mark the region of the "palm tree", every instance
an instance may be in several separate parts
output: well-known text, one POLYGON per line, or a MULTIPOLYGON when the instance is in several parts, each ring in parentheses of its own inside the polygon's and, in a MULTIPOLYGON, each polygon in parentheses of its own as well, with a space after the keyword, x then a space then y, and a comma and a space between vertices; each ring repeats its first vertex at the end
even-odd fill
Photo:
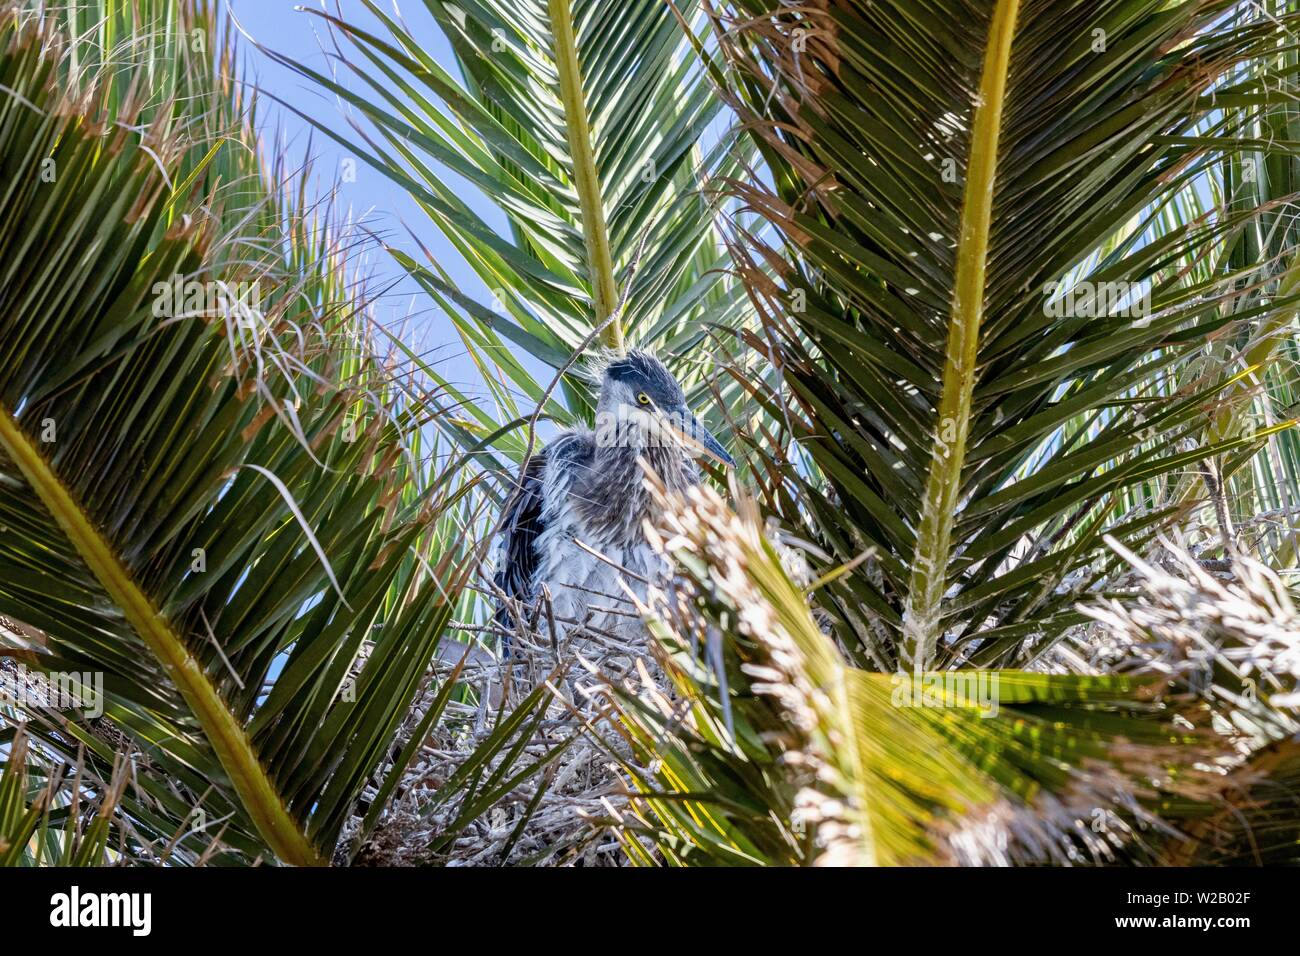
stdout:
MULTIPOLYGON (((1291 405, 1295 284, 1289 96, 1295 5, 1207 0, 784 2, 426 1, 456 55, 459 77, 431 58, 414 30, 363 0, 381 34, 324 13, 341 73, 289 63, 349 106, 351 132, 318 125, 408 191, 492 294, 480 303, 436 264, 389 249, 451 320, 481 370, 492 406, 456 388, 400 340, 383 360, 339 267, 347 249, 278 168, 255 159, 251 101, 231 88, 233 55, 205 6, 36 16, 12 1, 0 69, 5 219, 39 226, 6 234, 12 266, 0 284, 0 610, 8 655, 39 673, 104 673, 105 713, 99 721, 22 711, 29 724, 1 738, 0 859, 352 862, 400 793, 431 729, 489 699, 436 660, 464 658, 444 634, 486 620, 480 542, 545 416, 565 424, 591 415, 585 363, 599 349, 654 346, 749 453, 729 506, 711 489, 665 505, 658 540, 680 574, 647 608, 663 681, 611 682, 602 719, 581 722, 618 763, 634 795, 608 819, 631 862, 751 864, 1290 859, 1295 827, 1294 681, 1284 664, 1293 629, 1239 626, 1290 599, 1272 571, 1294 563, 1291 405), (158 317, 153 307, 176 276, 224 289, 261 279, 261 301, 158 317), (508 226, 494 230, 457 193, 462 179, 493 197, 508 226), (1276 508, 1282 527, 1243 536, 1240 518, 1259 501, 1276 508), (1160 536, 1190 526, 1195 556, 1160 557, 1160 536), (1171 623, 1178 586, 1194 587, 1206 614, 1171 623), (135 72, 114 70, 117 37, 134 37, 135 72), (123 788, 118 752, 139 751, 135 786, 123 788), (155 96, 130 81, 147 70, 167 78, 155 96), (177 41, 197 35, 222 54, 214 59, 177 41), (422 447, 460 452, 435 471, 422 447), (1197 652, 1160 660, 1173 635, 1197 652)), ((443 828, 402 859, 436 859, 504 798, 515 848, 570 737, 535 746, 549 694, 540 680, 512 712, 504 707, 420 812, 443 828)))
MULTIPOLYGON (((325 220, 291 192, 284 171, 258 164, 250 104, 231 86, 233 58, 208 8, 159 3, 43 11, 9 3, 0 23, 5 234, 0 392, 0 614, 16 623, 5 631, 5 657, 41 674, 97 674, 102 680, 102 716, 21 708, 27 727, 6 737, 6 830, 18 813, 20 839, 5 851, 33 862, 45 840, 26 846, 33 813, 57 808, 69 841, 94 857, 103 835, 77 836, 94 804, 111 814, 113 853, 134 860, 320 863, 354 854, 425 732, 444 714, 455 679, 432 683, 431 665, 474 556, 459 534, 461 486, 453 474, 430 475, 422 460, 418 416, 372 350, 357 291, 344 282, 347 252, 325 220), (16 811, 32 782, 62 775, 69 786, 16 811), (120 755, 133 755, 132 785, 123 791, 113 769, 120 755)), ((497 739, 479 754, 488 761, 505 742, 497 739)))
MULTIPOLYGON (((754 434, 753 456, 769 510, 811 542, 823 623, 866 672, 848 671, 847 687, 898 668, 915 674, 936 666, 1017 686, 1024 672, 968 670, 988 666, 1068 667, 1054 647, 1096 647, 1084 603, 1126 592, 1124 555, 1208 505, 1226 564, 1241 556, 1226 514, 1224 485, 1293 420, 1277 415, 1263 428, 1232 425, 1259 390, 1245 388, 1294 319, 1290 216, 1233 188, 1252 156, 1267 150, 1272 170, 1289 169, 1291 145, 1250 135, 1280 122, 1278 84, 1291 65, 1289 5, 1256 16, 1226 2, 980 5, 830 3, 791 9, 754 0, 713 10, 727 94, 761 146, 771 177, 737 183, 737 194, 768 217, 781 246, 751 235, 735 247, 764 327, 749 340, 781 368, 782 389, 754 389, 784 440, 754 434), (1263 234, 1273 255, 1242 249, 1245 239, 1263 234), (1196 360, 1208 346, 1221 352, 1208 372, 1196 360), (1188 471, 1210 501, 1188 494, 1188 471), (1100 309, 1108 284, 1124 290, 1100 309)), ((659 752, 666 733, 678 758, 651 814, 659 848, 705 856, 752 828, 736 790, 791 811, 790 780, 744 781, 735 761, 755 759, 739 731, 696 739, 672 734, 675 718, 641 716, 640 743, 659 752), (661 797, 667 790, 728 797, 704 827, 661 797)), ((1029 807, 1000 828, 1045 855, 1079 835, 1080 809, 1062 796, 1106 777, 1097 766, 1079 775, 1082 754, 1053 753, 1075 769, 1054 783, 1046 761, 999 770, 1016 752, 996 726, 966 719, 942 767, 993 784, 991 799, 1029 807), (1047 784, 1037 798, 1024 787, 1035 778, 1047 784)), ((866 758, 827 789, 856 813, 867 859, 907 859, 887 811, 870 821, 869 799, 903 780, 896 763, 878 779, 866 758)), ((1203 814, 1210 792, 1153 798, 1150 765, 1108 797, 1095 791, 1082 806, 1131 820, 1156 807, 1167 817, 1203 814)), ((1077 719, 1110 741, 1089 758, 1126 751, 1138 730, 1074 711, 1101 703, 1096 692, 1072 699, 1069 678, 1038 674, 1058 730, 1077 719)), ((1295 732, 1285 704, 1262 701, 1247 768, 1281 766, 1274 791, 1284 822, 1291 810, 1287 760, 1273 742, 1295 732)), ((743 669, 728 689, 683 669, 686 700, 760 697, 743 669)), ((735 595, 720 608, 716 585, 697 601, 696 611, 719 630, 741 613, 735 595)), ((895 740, 886 717, 865 699, 849 709, 872 740, 895 740)), ((797 669, 813 687, 827 687, 824 650, 797 669)), ((1244 675, 1212 654, 1220 696, 1244 675)), ((753 662, 760 635, 739 635, 729 653, 753 662)), ((798 595, 787 591, 758 618, 792 614, 798 595)), ((901 794, 889 802, 895 813, 934 807, 901 794)), ((691 552, 707 556, 717 582, 725 564, 701 541, 691 552)), ((970 830, 948 839, 945 851, 961 859, 970 830)), ((1205 744, 1165 756, 1167 770, 1205 744)), ((908 836, 934 830, 919 811, 908 836)), ((1237 703, 1228 716, 1240 723, 1251 708, 1237 703)), ((1166 718, 1181 708, 1162 690, 1166 718)), ((972 793, 949 779, 945 795, 972 793)), ((833 716, 812 724, 830 737, 833 716)), ((794 853, 797 840, 768 841, 794 853)))
POLYGON ((1174 834, 1163 818, 1174 812, 1208 815, 1228 782, 1202 768, 1225 752, 1228 742, 1207 732, 1203 708, 1171 692, 1169 677, 1153 670, 1095 676, 1014 670, 887 674, 851 667, 807 607, 820 585, 791 574, 791 554, 766 536, 756 502, 741 495, 739 514, 708 490, 681 500, 664 499, 668 513, 661 543, 677 562, 683 583, 651 600, 661 664, 672 680, 671 696, 649 682, 612 687, 627 748, 610 743, 639 794, 613 826, 633 863, 673 865, 863 865, 1109 862, 1174 834), (701 664, 697 647, 712 648, 701 664))
MULTIPOLYGON (((1183 194, 1201 190, 1224 154, 1254 146, 1237 138, 1265 105, 1251 106, 1285 65, 1271 56, 1283 28, 1271 18, 1238 23, 1232 3, 1082 5, 1068 12, 1038 4, 998 3, 979 21, 946 12, 966 29, 964 53, 937 84, 922 65, 950 55, 958 39, 936 35, 886 4, 867 12, 853 4, 736 31, 727 49, 750 80, 742 110, 771 104, 772 116, 758 118, 778 192, 750 188, 751 201, 767 210, 789 244, 782 286, 767 307, 767 336, 791 392, 789 436, 807 453, 826 484, 803 483, 807 513, 782 509, 846 561, 870 546, 878 555, 833 588, 860 655, 881 666, 1031 662, 1066 633, 1078 595, 1104 581, 1103 534, 1138 543, 1169 523, 1181 502, 1165 500, 1156 485, 1165 476, 1219 458, 1231 472, 1283 425, 1185 448, 1184 443, 1228 389, 1222 378, 1177 380, 1190 355, 1244 325, 1291 315, 1288 296, 1232 309, 1240 284, 1266 280, 1271 262, 1232 268, 1219 249, 1268 210, 1254 206, 1187 220, 1160 215, 1183 194), (1106 283, 1125 283, 1130 295, 1099 315, 1069 304, 1106 283)), ((737 22, 758 12, 751 5, 734 11, 737 22)))
POLYGON ((671 6, 658 0, 612 4, 581 0, 426 4, 428 12, 449 41, 462 75, 456 77, 427 54, 421 37, 370 0, 362 4, 385 31, 378 35, 330 14, 317 14, 332 32, 337 68, 327 75, 272 51, 266 53, 324 87, 348 107, 350 130, 304 115, 369 165, 404 187, 491 293, 484 303, 453 286, 433 256, 421 263, 393 247, 389 251, 451 319, 501 414, 496 415, 411 354, 406 357, 440 386, 438 426, 490 468, 509 470, 526 456, 533 405, 561 425, 591 419, 593 400, 585 365, 601 347, 620 351, 626 341, 659 350, 697 403, 710 392, 707 370, 716 332, 744 320, 744 289, 729 277, 716 219, 723 194, 711 185, 736 175, 749 154, 714 128, 722 106, 691 50, 706 28, 696 2, 671 6), (503 235, 461 198, 463 179, 494 202, 507 225, 503 235), (550 374, 560 375, 559 389, 548 389, 550 374))

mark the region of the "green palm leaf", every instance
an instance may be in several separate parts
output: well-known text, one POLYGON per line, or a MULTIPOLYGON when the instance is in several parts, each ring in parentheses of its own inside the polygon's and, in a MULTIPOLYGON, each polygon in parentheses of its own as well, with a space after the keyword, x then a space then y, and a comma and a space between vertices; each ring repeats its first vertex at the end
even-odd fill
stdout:
MULTIPOLYGON (((419 463, 420 436, 409 407, 372 356, 332 258, 331 236, 299 221, 277 187, 262 184, 235 127, 226 143, 189 139, 203 131, 162 110, 145 125, 141 96, 113 101, 113 74, 93 70, 82 76, 54 39, 60 20, 37 22, 10 10, 4 21, 0 116, 6 183, 0 215, 25 227, 4 231, 0 302, 0 611, 28 627, 12 651, 37 668, 102 674, 105 717, 143 757, 142 780, 122 806, 134 821, 128 839, 170 839, 196 817, 219 822, 173 856, 191 863, 214 852, 302 864, 326 863, 362 792, 389 764, 391 747, 453 613, 471 556, 453 521, 435 520, 466 491, 448 476, 435 496, 419 463), (242 304, 188 299, 159 316, 160 295, 179 279, 208 291, 256 280, 263 294, 242 304)), ((52 753, 83 747, 102 765, 116 752, 85 720, 31 734, 52 753)), ((181 19, 211 39, 209 21, 181 19)))
MULTIPOLYGON (((426 53, 421 38, 368 0, 364 6, 385 28, 382 36, 323 14, 344 49, 342 64, 363 89, 277 56, 339 97, 356 116, 354 133, 346 137, 321 124, 321 128, 352 149, 362 137, 361 159, 406 188, 491 293, 493 302, 484 305, 453 285, 439 265, 392 250, 397 260, 450 317, 507 419, 524 417, 518 401, 541 402, 547 383, 508 350, 518 349, 557 371, 567 370, 573 352, 596 345, 620 350, 626 338, 659 350, 700 399, 704 395, 701 353, 711 326, 735 326, 745 315, 743 289, 724 275, 726 257, 715 222, 721 192, 708 188, 708 177, 726 177, 739 168, 725 138, 713 146, 705 135, 720 109, 677 18, 701 28, 694 3, 677 10, 656 0, 611 5, 587 0, 528 0, 524 3, 428 1, 427 8, 450 42, 464 78, 458 80, 426 53), (506 221, 505 235, 483 220, 448 173, 463 177, 498 206, 506 221)), ((497 432, 501 423, 412 354, 411 362, 446 390, 446 399, 465 409, 453 438, 470 448, 497 432)), ((589 385, 579 365, 544 411, 565 424, 590 415, 589 385)), ((490 464, 495 449, 518 461, 527 443, 512 431, 491 438, 488 449, 476 449, 490 464)))
POLYGON ((0 732, 0 743, 8 749, 0 775, 0 866, 99 866, 111 864, 114 855, 107 845, 112 832, 110 823, 126 785, 128 764, 119 759, 108 782, 92 777, 82 756, 73 764, 51 766, 36 759, 22 726, 0 732))
POLYGON ((1104 532, 1137 544, 1188 510, 1188 501, 1161 493, 1165 477, 1219 455, 1237 467, 1290 419, 1251 433, 1199 440, 1208 412, 1234 394, 1221 377, 1170 386, 1170 374, 1229 323, 1266 324, 1291 313, 1289 294, 1230 307, 1247 267, 1193 272, 1263 213, 1251 204, 1198 220, 1161 215, 1181 195, 1203 189, 1223 154, 1240 150, 1260 92, 1281 79, 1277 51, 1289 47, 1287 16, 1238 23, 1228 2, 1061 4, 1012 0, 983 4, 836 2, 796 12, 754 0, 727 8, 740 27, 722 34, 724 49, 740 65, 738 106, 759 133, 776 192, 755 181, 739 188, 785 235, 780 288, 755 280, 769 315, 760 348, 774 350, 790 395, 787 435, 810 456, 810 470, 788 482, 803 507, 772 502, 790 521, 811 525, 838 563, 873 548, 877 556, 827 590, 850 642, 881 667, 1030 661, 1078 619, 1070 605, 1105 575, 1104 532), (1100 309, 1057 305, 1066 291, 1102 289, 1119 282, 1125 295, 1100 309), (1224 109, 1219 94, 1242 97, 1224 109))
POLYGON ((833 640, 819 629, 808 607, 807 595, 791 578, 781 552, 765 538, 754 502, 742 500, 739 516, 707 490, 682 501, 667 499, 661 542, 687 583, 685 589, 650 603, 677 699, 650 688, 615 688, 617 705, 634 760, 622 762, 637 791, 627 814, 612 822, 633 861, 690 865, 921 864, 943 860, 969 862, 1113 860, 1138 826, 1158 826, 1156 812, 1216 788, 1212 778, 1192 768, 1225 744, 1176 721, 1177 707, 1154 705, 1163 681, 1143 676, 1092 677, 1013 671, 972 671, 890 676, 847 667, 833 640))

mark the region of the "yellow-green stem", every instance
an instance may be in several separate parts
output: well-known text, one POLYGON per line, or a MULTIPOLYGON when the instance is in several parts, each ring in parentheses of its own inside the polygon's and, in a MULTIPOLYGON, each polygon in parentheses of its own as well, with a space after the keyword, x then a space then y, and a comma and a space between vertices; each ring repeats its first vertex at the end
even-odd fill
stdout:
POLYGON ((15 462, 88 566, 181 692, 234 785, 238 797, 267 844, 282 861, 296 865, 323 865, 327 864, 298 827, 263 769, 242 727, 175 630, 136 583, 111 546, 6 409, 0 405, 0 445, 15 462))
POLYGON ((918 671, 928 666, 942 628, 942 601, 946 588, 952 529, 959 496, 968 435, 986 288, 986 273, 1001 126, 1019 0, 998 0, 991 22, 978 101, 975 110, 957 253, 952 304, 936 427, 904 617, 903 665, 918 671))
POLYGON ((555 58, 571 156, 574 185, 578 194, 596 327, 608 322, 601 336, 603 345, 618 352, 624 351, 623 331, 619 319, 610 320, 619 299, 598 175, 591 143, 591 135, 573 26, 573 17, 569 0, 548 0, 555 44, 555 58))

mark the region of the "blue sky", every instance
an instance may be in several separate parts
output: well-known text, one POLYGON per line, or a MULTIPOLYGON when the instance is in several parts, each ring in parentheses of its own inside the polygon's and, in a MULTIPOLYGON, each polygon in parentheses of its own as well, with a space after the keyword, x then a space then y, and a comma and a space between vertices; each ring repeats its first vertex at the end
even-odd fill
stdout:
MULTIPOLYGON (((311 124, 265 95, 259 101, 259 126, 269 146, 273 140, 290 156, 290 168, 299 168, 309 149, 315 157, 311 182, 317 196, 336 188, 338 209, 418 259, 422 243, 466 293, 483 302, 491 301, 487 290, 402 188, 362 162, 355 162, 355 181, 340 182, 344 161, 354 157, 345 147, 312 128, 311 124), (419 237, 418 243, 409 236, 408 229, 419 237)), ((393 287, 376 302, 376 317, 383 326, 396 329, 410 316, 404 340, 454 382, 470 387, 476 375, 447 316, 432 310, 432 303, 381 249, 375 248, 364 260, 375 291, 393 287)), ((298 8, 301 0, 222 0, 244 30, 253 40, 325 74, 336 66, 323 50, 330 48, 321 19, 298 8)), ((260 88, 347 137, 353 139, 344 107, 335 97, 270 58, 240 37, 240 46, 250 80, 260 88)), ((427 38, 426 50, 458 76, 449 45, 420 3, 400 5, 401 14, 418 36, 427 38)), ((357 0, 341 0, 343 20, 384 31, 357 0)), ((489 223, 505 220, 488 200, 467 184, 462 195, 489 223)), ((345 79, 346 70, 338 70, 338 78, 345 79)))

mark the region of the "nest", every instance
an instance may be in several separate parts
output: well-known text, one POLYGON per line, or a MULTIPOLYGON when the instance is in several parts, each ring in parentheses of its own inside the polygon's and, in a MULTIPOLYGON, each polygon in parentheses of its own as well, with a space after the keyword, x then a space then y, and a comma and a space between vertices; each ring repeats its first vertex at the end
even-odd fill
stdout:
MULTIPOLYGON (((630 752, 610 718, 608 686, 647 669, 648 650, 644 633, 638 638, 585 628, 550 643, 549 635, 513 635, 513 655, 509 665, 478 653, 463 668, 459 679, 474 689, 473 700, 449 703, 406 770, 391 800, 352 862, 356 865, 408 866, 413 865, 484 866, 502 865, 619 866, 627 861, 612 827, 628 804, 627 789, 616 759, 631 760, 630 752), (529 775, 481 813, 468 812, 462 794, 442 800, 443 788, 528 696, 539 688, 544 695, 538 720, 525 741, 516 736, 483 767, 485 779, 500 769, 505 780, 540 761, 547 761, 542 771, 529 775)), ((394 749, 396 755, 410 738, 458 661, 438 662, 394 749)), ((351 846, 362 823, 358 815, 344 832, 339 847, 351 846)))

